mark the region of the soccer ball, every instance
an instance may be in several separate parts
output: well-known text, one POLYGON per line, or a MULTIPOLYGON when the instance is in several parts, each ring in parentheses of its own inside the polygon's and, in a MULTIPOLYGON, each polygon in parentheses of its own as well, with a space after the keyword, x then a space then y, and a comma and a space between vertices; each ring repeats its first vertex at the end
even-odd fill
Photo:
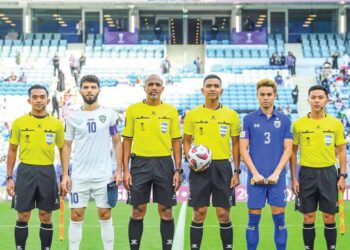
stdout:
POLYGON ((209 148, 203 145, 193 145, 190 149, 188 155, 188 160, 190 163, 192 168, 198 171, 202 169, 205 166, 211 163, 212 152, 211 152, 209 148))

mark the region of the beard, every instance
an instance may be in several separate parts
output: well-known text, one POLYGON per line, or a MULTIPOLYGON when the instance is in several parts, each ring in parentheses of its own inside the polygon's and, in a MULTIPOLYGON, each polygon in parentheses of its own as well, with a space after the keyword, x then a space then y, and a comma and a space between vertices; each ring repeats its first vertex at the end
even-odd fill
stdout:
POLYGON ((97 101, 98 97, 98 93, 96 96, 92 97, 88 97, 82 96, 85 103, 89 104, 87 105, 91 105, 93 104, 97 101))

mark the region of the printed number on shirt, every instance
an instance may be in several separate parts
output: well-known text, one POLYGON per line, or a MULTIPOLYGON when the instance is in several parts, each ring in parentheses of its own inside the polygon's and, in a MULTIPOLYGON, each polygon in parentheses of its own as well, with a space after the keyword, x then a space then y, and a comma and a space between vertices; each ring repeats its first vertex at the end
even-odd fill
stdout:
POLYGON ((88 130, 89 133, 95 133, 96 131, 96 124, 93 120, 93 122, 87 122, 88 130))
POLYGON ((270 137, 270 132, 265 132, 264 135, 265 139, 264 143, 267 144, 269 144, 271 140, 270 137))

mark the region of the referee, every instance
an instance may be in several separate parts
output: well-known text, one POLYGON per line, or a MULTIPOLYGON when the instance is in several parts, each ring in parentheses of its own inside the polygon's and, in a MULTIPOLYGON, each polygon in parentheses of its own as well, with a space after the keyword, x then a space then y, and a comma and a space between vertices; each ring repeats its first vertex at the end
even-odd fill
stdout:
POLYGON ((327 249, 336 249, 336 241, 337 235, 335 215, 338 211, 337 191, 344 192, 345 188, 346 170, 346 143, 343 126, 339 120, 325 112, 325 107, 328 101, 328 94, 326 88, 316 85, 310 88, 308 92, 308 101, 311 108, 311 112, 297 120, 293 125, 293 151, 291 160, 292 180, 293 190, 297 196, 296 202, 296 206, 299 211, 304 214, 303 235, 305 249, 314 249, 316 211, 318 206, 322 214, 324 225, 324 234, 327 244, 327 249), (296 175, 297 154, 300 145, 300 166, 299 179, 296 175), (338 156, 340 168, 338 176, 335 165, 337 161, 335 151, 338 150, 338 156))
POLYGON ((64 130, 61 122, 47 113, 46 108, 49 102, 48 93, 47 89, 43 86, 39 85, 34 85, 28 89, 29 100, 28 101, 32 107, 31 112, 18 118, 13 122, 7 159, 7 189, 8 195, 13 196, 12 203, 12 207, 17 210, 18 216, 14 232, 15 236, 16 248, 20 250, 25 248, 28 235, 28 222, 30 218, 32 209, 39 208, 41 249, 47 250, 51 248, 53 229, 51 218, 52 211, 59 209, 59 190, 56 181, 56 176, 53 164, 55 156, 54 146, 57 145, 61 154, 64 141, 64 130), (20 162, 17 169, 17 175, 15 183, 12 176, 17 154, 17 149, 19 145, 19 156, 20 162))
POLYGON ((172 206, 176 205, 176 192, 180 186, 181 178, 181 136, 179 125, 178 114, 176 108, 168 104, 162 102, 160 98, 164 88, 162 79, 157 75, 150 75, 145 82, 144 89, 147 95, 146 99, 129 107, 126 113, 126 124, 123 133, 123 152, 124 184, 129 193, 128 202, 132 207, 132 214, 129 223, 129 242, 131 250, 140 249, 140 244, 143 231, 143 220, 146 213, 147 204, 150 200, 151 187, 153 186, 153 201, 158 203, 158 211, 161 219, 160 228, 163 250, 172 248, 174 233, 174 224, 172 210, 172 206), (173 154, 175 162, 175 170, 173 160, 170 156, 173 154), (129 160, 131 157, 131 166, 129 172, 129 160))
POLYGON ((208 147, 212 152, 212 160, 210 167, 199 172, 191 171, 189 178, 190 195, 189 200, 189 206, 193 207, 194 213, 190 230, 190 249, 200 249, 203 233, 203 225, 210 202, 210 198, 212 195, 212 204, 216 209, 217 218, 220 225, 220 235, 223 249, 232 249, 233 234, 233 230, 230 218, 230 209, 235 203, 234 187, 239 186, 240 163, 239 146, 240 123, 238 114, 234 111, 224 106, 220 102, 220 97, 223 92, 222 82, 219 76, 215 75, 208 75, 204 79, 201 91, 205 98, 205 103, 193 109, 187 113, 184 123, 184 152, 187 157, 192 141, 197 145, 202 144, 208 147), (230 160, 232 154, 235 167, 235 171, 232 171, 230 160))

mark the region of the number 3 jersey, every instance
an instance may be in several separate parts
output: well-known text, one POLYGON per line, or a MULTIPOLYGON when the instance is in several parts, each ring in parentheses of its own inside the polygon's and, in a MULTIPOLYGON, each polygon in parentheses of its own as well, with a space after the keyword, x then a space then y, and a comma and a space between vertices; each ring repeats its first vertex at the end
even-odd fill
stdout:
POLYGON ((72 178, 86 179, 90 178, 99 179, 111 178, 112 174, 112 165, 111 146, 112 136, 118 133, 117 128, 117 113, 111 109, 103 107, 100 107, 92 111, 77 110, 70 113, 67 118, 65 128, 65 140, 69 141, 73 141, 73 149, 72 172, 71 174, 72 178))
MULTIPOLYGON (((243 120, 243 126, 241 131, 240 138, 249 140, 249 153, 255 166, 261 175, 267 178, 273 173, 279 163, 284 150, 284 139, 292 139, 291 126, 291 122, 289 118, 275 109, 274 110, 271 117, 269 118, 259 109, 245 116, 243 120)), ((284 167, 283 174, 286 171, 284 167)))

